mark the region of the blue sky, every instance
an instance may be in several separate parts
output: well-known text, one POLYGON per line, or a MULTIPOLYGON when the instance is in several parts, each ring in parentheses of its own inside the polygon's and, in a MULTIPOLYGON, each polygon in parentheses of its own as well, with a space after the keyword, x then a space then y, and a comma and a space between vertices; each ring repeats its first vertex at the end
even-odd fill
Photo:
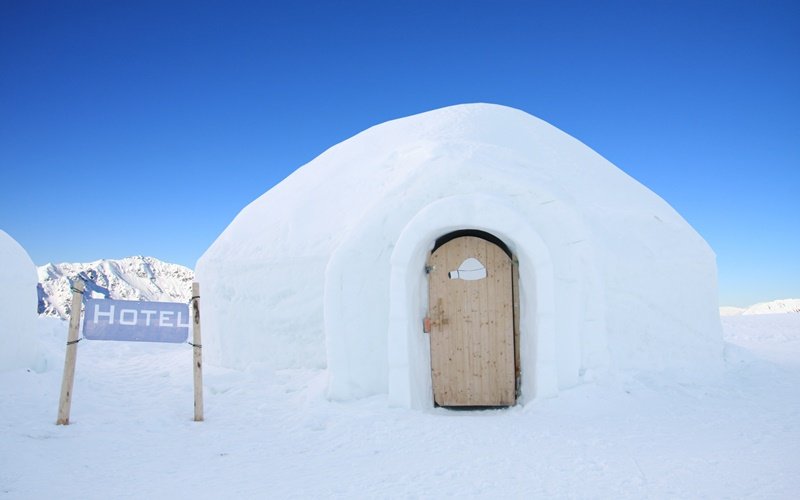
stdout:
POLYGON ((328 147, 383 121, 457 103, 490 102, 521 108, 581 140, 667 200, 702 234, 718 254, 720 303, 733 305, 800 296, 800 61, 800 3, 771 1, 574 1, 544 2, 398 1, 394 2, 0 1, 0 227, 22 244, 36 263, 92 260, 142 254, 190 266, 244 206, 328 147))

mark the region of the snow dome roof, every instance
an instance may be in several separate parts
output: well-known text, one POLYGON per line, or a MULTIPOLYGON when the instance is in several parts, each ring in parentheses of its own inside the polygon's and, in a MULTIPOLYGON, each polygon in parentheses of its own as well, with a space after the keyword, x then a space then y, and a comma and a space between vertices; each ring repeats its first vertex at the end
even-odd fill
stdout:
POLYGON ((458 229, 478 229, 494 234, 506 244, 520 261, 523 330, 528 327, 531 351, 548 358, 537 363, 536 391, 540 393, 575 384, 597 367, 662 370, 717 355, 720 330, 716 306, 716 257, 702 238, 663 200, 576 139, 537 118, 513 108, 489 104, 463 104, 383 123, 332 147, 246 207, 198 261, 197 274, 204 288, 205 316, 212 358, 227 365, 242 366, 262 363, 273 367, 329 366, 333 394, 347 397, 387 391, 393 374, 394 355, 407 346, 393 347, 393 339, 410 337, 424 311, 424 256, 439 236, 458 229))

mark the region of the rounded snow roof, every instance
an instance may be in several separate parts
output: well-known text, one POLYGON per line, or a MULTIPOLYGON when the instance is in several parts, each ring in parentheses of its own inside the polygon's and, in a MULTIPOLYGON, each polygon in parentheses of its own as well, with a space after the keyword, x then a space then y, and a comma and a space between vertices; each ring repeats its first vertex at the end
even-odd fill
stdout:
MULTIPOLYGON (((454 194, 474 192, 501 192, 508 196, 520 198, 530 194, 531 186, 537 192, 549 191, 551 198, 563 199, 585 211, 616 213, 621 212, 658 217, 663 223, 685 225, 681 217, 657 196, 579 141, 549 124, 520 110, 495 104, 465 104, 440 109, 387 122, 370 128, 345 141, 330 148, 243 209, 201 259, 198 267, 217 258, 261 261, 267 256, 277 257, 289 251, 295 254, 328 252, 371 211, 404 203, 419 192, 427 200, 454 194), (226 245, 235 241, 247 241, 249 245, 226 245)), ((696 237, 696 243, 706 246, 700 237, 696 237)))

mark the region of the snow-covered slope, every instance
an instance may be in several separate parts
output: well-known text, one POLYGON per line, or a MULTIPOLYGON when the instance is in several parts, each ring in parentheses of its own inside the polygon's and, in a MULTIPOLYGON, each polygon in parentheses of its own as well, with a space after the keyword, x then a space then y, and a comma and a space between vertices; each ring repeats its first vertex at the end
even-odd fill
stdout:
POLYGON ((800 313, 800 299, 782 299, 773 301, 754 304, 748 307, 736 307, 726 306, 720 307, 720 316, 750 315, 792 313, 800 313))
POLYGON ((722 306, 719 308, 720 316, 734 316, 741 315, 746 308, 737 307, 733 306, 722 306))
POLYGON ((751 306, 742 312, 743 315, 772 314, 779 313, 796 313, 800 312, 800 299, 785 299, 768 302, 760 303, 751 306))
POLYGON ((94 296, 114 299, 174 302, 189 301, 193 274, 191 269, 176 264, 166 263, 152 257, 135 256, 117 260, 106 259, 88 263, 75 263, 49 264, 38 267, 39 285, 39 314, 67 318, 70 313, 70 281, 79 276, 86 282, 88 291, 94 296))

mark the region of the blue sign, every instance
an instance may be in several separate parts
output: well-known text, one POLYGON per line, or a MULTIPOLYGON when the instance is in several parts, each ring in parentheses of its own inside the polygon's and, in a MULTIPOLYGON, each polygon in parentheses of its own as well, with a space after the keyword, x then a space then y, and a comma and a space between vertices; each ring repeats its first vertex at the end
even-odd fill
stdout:
POLYGON ((190 326, 189 305, 178 303, 127 301, 104 299, 84 299, 85 311, 83 330, 83 337, 90 340, 138 341, 182 343, 187 340, 190 326))

